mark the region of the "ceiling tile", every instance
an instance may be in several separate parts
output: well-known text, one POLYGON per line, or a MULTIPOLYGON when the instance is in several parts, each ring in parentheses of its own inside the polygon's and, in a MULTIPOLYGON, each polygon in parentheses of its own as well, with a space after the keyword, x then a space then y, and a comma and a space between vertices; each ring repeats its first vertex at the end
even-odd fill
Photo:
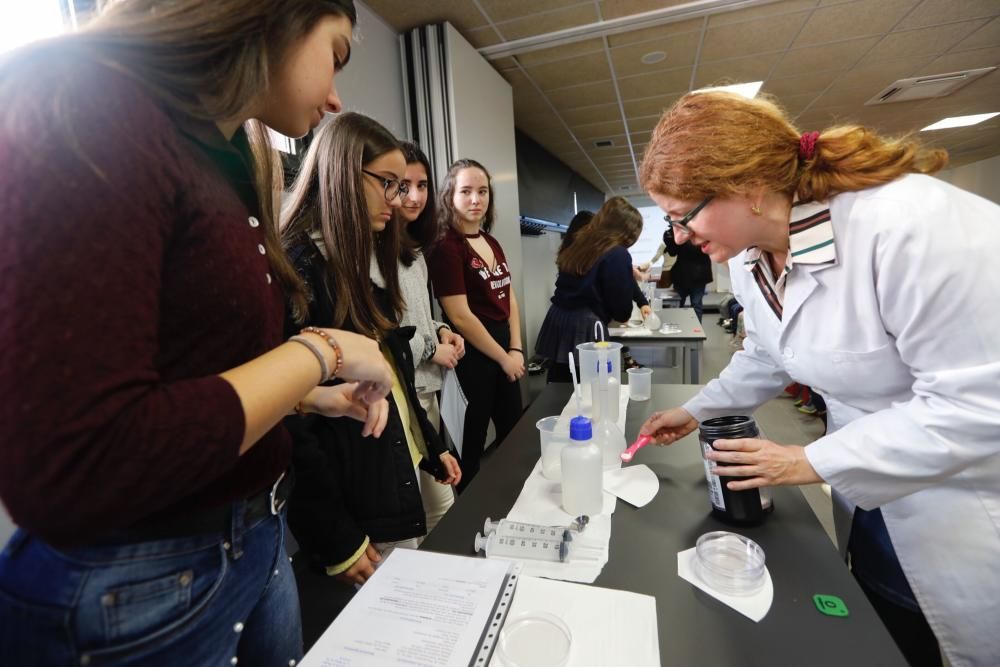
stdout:
POLYGON ((366 0, 365 4, 399 32, 406 32, 414 27, 448 21, 464 34, 469 30, 487 25, 488 21, 473 3, 466 0, 436 0, 432 3, 412 2, 400 2, 396 0, 366 0))
MULTIPOLYGON (((479 0, 479 3, 493 22, 497 23, 514 19, 531 16, 538 12, 540 8, 539 0, 479 0)), ((560 9, 581 4, 594 4, 585 0, 545 0, 544 9, 560 9)))
POLYGON ((793 118, 798 115, 816 99, 816 93, 811 93, 801 94, 792 94, 781 96, 776 98, 777 103, 785 110, 788 116, 793 118))
POLYGON ((691 32, 701 33, 704 23, 704 19, 698 18, 630 31, 625 33, 608 36, 609 45, 613 48, 639 42, 654 40, 661 40, 671 36, 691 32))
POLYGON ((797 48, 787 52, 771 73, 771 77, 782 77, 827 71, 842 71, 850 68, 868 51, 880 40, 877 36, 860 39, 855 39, 834 44, 797 48))
POLYGON ((619 76, 625 76, 681 67, 689 67, 693 64, 700 37, 700 33, 685 33, 672 36, 666 39, 652 40, 611 49, 611 54, 615 69, 615 73, 619 76), (658 63, 648 65, 642 62, 641 57, 653 51, 661 51, 665 53, 666 57, 658 63))
POLYGON ((642 131, 640 132, 635 132, 631 133, 630 137, 633 144, 648 142, 650 140, 652 133, 651 131, 642 131))
POLYGON ((604 20, 614 19, 657 10, 676 5, 688 4, 690 0, 602 0, 600 4, 601 15, 604 20))
POLYGON ((595 7, 592 3, 584 3, 556 10, 536 12, 528 16, 495 24, 505 39, 510 41, 547 33, 597 22, 598 18, 595 7))
POLYGON ((517 115, 516 119, 518 126, 538 130, 546 130, 556 128, 564 129, 564 124, 558 116, 550 110, 548 111, 540 110, 534 113, 521 113, 517 115))
POLYGON ((594 147, 592 142, 587 142, 584 146, 591 158, 597 163, 613 159, 622 159, 628 157, 630 154, 627 144, 623 144, 623 141, 616 141, 616 146, 608 148, 598 148, 594 147))
MULTIPOLYGON (((921 71, 921 75, 939 74, 968 69, 996 66, 1000 65, 1000 46, 959 52, 952 52, 939 57, 923 67, 921 71)), ((1000 45, 1000 40, 996 43, 1000 45)))
POLYGON ((687 91, 690 83, 691 67, 680 68, 618 78, 619 88, 623 100, 627 100, 676 93, 683 93, 687 91))
POLYGON ((502 43, 502 41, 493 28, 487 26, 471 30, 462 31, 463 36, 467 39, 472 46, 478 49, 502 43))
POLYGON ((630 131, 633 135, 637 132, 650 131, 656 126, 661 117, 660 113, 655 115, 652 115, 628 118, 628 126, 630 131))
POLYGON ((495 69, 501 72, 506 69, 517 69, 518 65, 516 60, 512 57, 505 57, 489 61, 495 69))
POLYGON ((772 67, 780 59, 780 54, 763 54, 758 56, 699 64, 695 79, 694 88, 731 83, 739 83, 766 79, 772 67))
POLYGON ((628 100, 623 103, 627 117, 638 116, 642 116, 654 114, 661 115, 664 111, 670 107, 681 97, 681 93, 664 95, 640 99, 628 100))
POLYGON ((564 119, 571 125, 594 123, 611 120, 620 117, 620 110, 617 103, 610 103, 572 109, 567 109, 561 112, 564 119))
POLYGON ((740 10, 724 12, 710 16, 709 28, 732 23, 738 23, 786 13, 800 12, 810 10, 815 6, 815 0, 784 0, 780 1, 740 10))
POLYGON ((887 34, 872 50, 868 56, 880 60, 911 57, 923 55, 938 55, 947 51, 978 28, 985 24, 985 19, 951 24, 887 34))
POLYGON ((961 51, 995 46, 1000 45, 1000 18, 995 18, 984 26, 975 31, 956 45, 951 51, 961 51))
POLYGON ((787 49, 809 16, 809 12, 800 12, 792 14, 786 14, 735 24, 727 24, 710 27, 706 35, 700 56, 701 63, 787 49))
POLYGON ((763 91, 775 95, 783 101, 788 97, 810 94, 814 97, 818 93, 826 89, 841 73, 840 71, 828 71, 824 72, 814 72, 792 76, 777 78, 768 78, 763 87, 763 91))
POLYGON ((898 27, 900 29, 923 27, 975 18, 994 17, 1000 15, 1000 4, 995 0, 924 0, 918 7, 904 18, 898 27))
POLYGON ((595 52, 603 52, 604 47, 603 40, 599 38, 594 38, 550 48, 533 51, 518 55, 517 59, 526 67, 544 63, 563 60, 595 52))
POLYGON ((596 104, 617 102, 611 81, 604 81, 595 83, 573 86, 549 91, 545 94, 559 110, 585 106, 591 106, 596 104))
POLYGON ((560 61, 537 65, 527 69, 528 73, 543 90, 547 90, 596 81, 610 80, 611 74, 604 51, 560 61))
MULTIPOLYGON (((868 66, 858 66, 853 70, 842 75, 816 102, 816 108, 821 109, 826 106, 861 105, 881 90, 899 78, 905 78, 913 74, 915 69, 920 64, 908 59, 879 62, 874 62, 868 66)), ((913 104, 914 102, 894 103, 899 106, 913 104)))
POLYGON ((585 139, 590 140, 594 140, 612 137, 616 139, 620 136, 624 140, 625 129, 621 119, 598 123, 574 126, 570 127, 575 135, 582 141, 585 139))
POLYGON ((794 46, 802 46, 836 42, 859 37, 884 34, 893 28, 896 24, 919 0, 862 0, 816 9, 795 42, 794 46))

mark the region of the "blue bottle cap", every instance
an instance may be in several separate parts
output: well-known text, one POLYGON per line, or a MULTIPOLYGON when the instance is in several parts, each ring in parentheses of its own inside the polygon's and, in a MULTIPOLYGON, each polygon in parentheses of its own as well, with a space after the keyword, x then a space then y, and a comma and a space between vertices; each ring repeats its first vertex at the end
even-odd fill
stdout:
POLYGON ((584 441, 592 439, 592 429, 591 420, 583 416, 578 416, 571 419, 570 426, 570 434, 571 440, 578 441, 584 441))

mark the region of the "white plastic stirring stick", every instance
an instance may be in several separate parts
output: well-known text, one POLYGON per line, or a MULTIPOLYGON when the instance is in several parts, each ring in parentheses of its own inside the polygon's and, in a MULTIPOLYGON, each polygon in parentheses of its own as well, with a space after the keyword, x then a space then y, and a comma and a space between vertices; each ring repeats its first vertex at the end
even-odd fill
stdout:
POLYGON ((581 390, 577 376, 574 360, 573 353, 569 351, 568 356, 571 375, 573 382, 575 399, 576 397, 577 411, 578 415, 583 415, 581 390))

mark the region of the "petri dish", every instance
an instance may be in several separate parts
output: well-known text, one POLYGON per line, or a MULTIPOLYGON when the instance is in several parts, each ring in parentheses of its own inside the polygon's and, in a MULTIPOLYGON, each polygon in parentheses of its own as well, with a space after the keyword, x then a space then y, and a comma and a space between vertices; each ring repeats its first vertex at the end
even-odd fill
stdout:
POLYGON ((571 634, 569 628, 558 616, 545 612, 524 612, 510 617, 506 620, 500 633, 496 649, 496 656, 503 667, 563 667, 567 665, 571 646, 571 634))
POLYGON ((750 595, 758 591, 764 584, 766 571, 764 551, 757 543, 741 535, 725 531, 713 531, 703 535, 697 539, 694 566, 696 574, 708 585, 719 592, 731 595, 750 595))

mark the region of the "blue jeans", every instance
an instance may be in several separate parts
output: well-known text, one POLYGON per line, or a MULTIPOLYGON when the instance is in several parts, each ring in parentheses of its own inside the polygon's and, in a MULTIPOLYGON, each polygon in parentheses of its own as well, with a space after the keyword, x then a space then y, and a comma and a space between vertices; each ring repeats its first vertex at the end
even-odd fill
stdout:
POLYGON ((706 292, 706 286, 704 285, 687 288, 682 288, 675 285, 674 288, 680 298, 679 307, 684 307, 685 301, 690 297, 691 305, 699 321, 702 322, 703 310, 703 299, 706 292))
POLYGON ((19 529, 0 554, 0 653, 4 664, 15 665, 216 666, 233 664, 270 667, 290 665, 302 658, 300 611, 294 576, 284 546, 284 515, 269 515, 245 527, 234 519, 231 533, 59 550, 19 529))

